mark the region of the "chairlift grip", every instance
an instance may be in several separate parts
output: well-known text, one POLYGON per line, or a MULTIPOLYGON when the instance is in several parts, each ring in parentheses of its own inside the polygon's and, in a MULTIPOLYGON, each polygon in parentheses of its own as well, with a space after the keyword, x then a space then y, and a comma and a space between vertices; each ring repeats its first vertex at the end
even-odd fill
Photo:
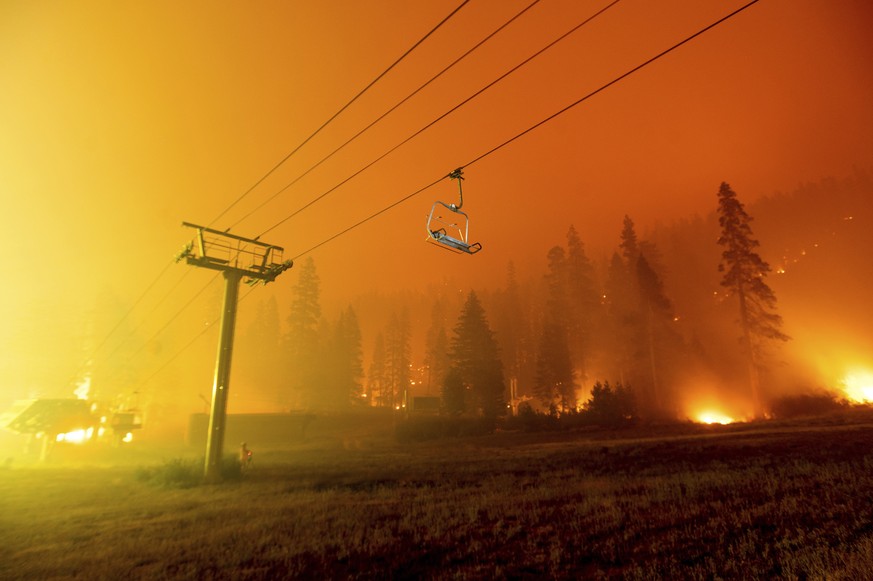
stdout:
POLYGON ((452 179, 458 179, 459 195, 459 204, 451 204, 453 210, 460 210, 463 205, 463 194, 462 190, 463 172, 463 168, 459 167, 452 171, 448 176, 452 179))

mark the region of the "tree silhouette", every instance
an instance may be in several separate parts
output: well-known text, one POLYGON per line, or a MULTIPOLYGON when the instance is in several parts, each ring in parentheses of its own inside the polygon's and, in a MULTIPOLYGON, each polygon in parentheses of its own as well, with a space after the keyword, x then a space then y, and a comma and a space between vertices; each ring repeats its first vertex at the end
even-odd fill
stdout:
POLYGON ((398 317, 396 312, 392 314, 385 332, 386 372, 389 402, 391 407, 395 409, 404 409, 408 402, 410 380, 411 350, 411 332, 408 312, 404 309, 398 317))
POLYGON ((387 359, 384 337, 383 333, 378 333, 375 339, 371 363, 367 375, 367 393, 371 405, 382 407, 387 407, 391 404, 389 395, 390 383, 388 376, 387 359))
POLYGON ((568 411, 576 408, 575 383, 567 341, 565 328, 555 320, 551 319, 545 322, 542 333, 537 363, 536 381, 534 390, 539 400, 547 407, 555 405, 562 411, 568 411))
POLYGON ((603 332, 599 340, 605 347, 608 365, 603 371, 608 375, 619 377, 621 381, 626 381, 632 376, 636 323, 635 278, 628 269, 619 253, 614 251, 608 266, 605 284, 605 306, 608 324, 604 326, 603 332))
POLYGON ((464 412, 466 407, 465 399, 465 393, 466 389, 463 378, 457 367, 451 367, 443 378, 441 389, 441 399, 443 411, 449 415, 459 415, 464 412))
POLYGON ((599 298, 595 282, 594 267, 585 252, 584 245, 574 227, 570 226, 567 235, 567 256, 566 260, 567 276, 567 301, 568 311, 566 315, 568 332, 568 338, 571 360, 577 372, 577 379, 584 381, 587 377, 593 346, 593 332, 599 309, 599 298))
POLYGON ((301 405, 311 407, 316 401, 320 380, 319 357, 320 353, 319 324, 321 318, 320 295, 320 282, 313 259, 309 256, 300 267, 298 278, 293 290, 293 297, 287 322, 288 326, 285 342, 290 381, 291 395, 301 405))
POLYGON ((597 382, 592 389, 591 395, 585 406, 586 412, 594 423, 605 426, 615 426, 624 424, 636 416, 636 404, 632 390, 618 382, 614 388, 607 382, 603 383, 597 382))
POLYGON ((759 418, 763 413, 760 391, 761 348, 763 340, 775 340, 784 341, 790 338, 781 331, 782 319, 775 311, 776 295, 764 280, 771 267, 754 251, 760 244, 753 236, 750 224, 752 217, 745 211, 744 207, 728 184, 723 182, 718 193, 718 214, 721 233, 717 243, 724 247, 718 271, 724 273, 721 283, 737 300, 739 315, 739 323, 742 333, 741 339, 747 359, 750 385, 755 415, 759 418))
POLYGON ((665 393, 664 360, 667 354, 678 350, 679 336, 668 327, 672 319, 670 302, 665 294, 659 270, 659 254, 655 244, 638 238, 633 221, 625 215, 620 236, 619 252, 615 253, 609 266, 606 288, 607 304, 612 325, 609 334, 613 359, 617 365, 616 374, 625 385, 632 385, 643 416, 660 416, 666 414, 668 398, 665 393))
POLYGON ((469 391, 472 401, 466 402, 476 406, 476 410, 486 417, 493 417, 505 411, 505 385, 502 364, 497 343, 487 321, 484 309, 475 292, 471 291, 468 296, 458 320, 451 340, 450 355, 454 367, 460 375, 465 388, 469 391))
POLYGON ((656 414, 663 411, 665 403, 660 382, 659 363, 662 358, 660 352, 664 350, 670 342, 666 340, 668 332, 667 326, 671 318, 671 303, 664 293, 662 281, 642 253, 637 260, 636 275, 639 289, 642 341, 646 346, 645 350, 649 373, 649 387, 646 399, 647 408, 656 414))
POLYGON ((442 387, 444 378, 448 372, 450 365, 448 352, 449 344, 444 321, 444 307, 442 301, 438 300, 434 302, 431 314, 431 326, 428 331, 425 344, 425 364, 427 369, 426 382, 427 391, 431 392, 434 386, 442 387))
POLYGON ((620 237, 620 244, 621 254, 625 264, 631 266, 635 264, 640 252, 640 245, 635 231, 635 227, 634 223, 630 217, 625 215, 623 219, 623 225, 620 237))
POLYGON ((558 405, 563 412, 575 408, 575 383, 568 342, 568 273, 566 255, 562 247, 556 245, 547 253, 548 269, 545 277, 548 293, 544 322, 538 352, 534 390, 539 400, 546 406, 558 405))
POLYGON ((534 386, 536 354, 531 344, 535 342, 532 337, 533 333, 531 329, 530 298, 518 281, 514 262, 509 262, 507 267, 505 288, 495 294, 493 301, 492 323, 500 348, 501 357, 510 387, 510 403, 516 407, 522 396, 518 386, 534 386))
POLYGON ((325 393, 325 402, 334 407, 346 407, 351 403, 360 401, 362 393, 361 380, 363 376, 363 370, 361 344, 361 333, 357 317, 353 308, 350 306, 341 313, 331 335, 325 360, 327 364, 325 371, 328 378, 328 384, 325 393))

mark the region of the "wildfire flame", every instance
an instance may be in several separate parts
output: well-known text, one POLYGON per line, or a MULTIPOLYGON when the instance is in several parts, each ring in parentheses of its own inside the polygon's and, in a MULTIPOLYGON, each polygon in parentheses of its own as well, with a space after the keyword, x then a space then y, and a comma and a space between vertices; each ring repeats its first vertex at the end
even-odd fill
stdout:
POLYGON ((873 402, 873 373, 865 370, 857 370, 851 372, 846 375, 843 381, 844 391, 848 399, 854 402, 861 403, 868 403, 873 402))
POLYGON ((91 439, 93 435, 93 428, 89 428, 85 429, 79 429, 64 433, 57 434, 56 439, 57 442, 65 442, 77 444, 81 444, 91 439))
POLYGON ((715 424, 726 425, 734 422, 737 420, 717 411, 707 410, 697 414, 695 419, 700 423, 709 424, 715 424))

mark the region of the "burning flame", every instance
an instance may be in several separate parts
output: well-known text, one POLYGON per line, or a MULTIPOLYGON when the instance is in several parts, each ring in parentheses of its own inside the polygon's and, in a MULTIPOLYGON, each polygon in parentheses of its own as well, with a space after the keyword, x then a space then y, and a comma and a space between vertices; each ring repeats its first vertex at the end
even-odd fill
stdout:
POLYGON ((93 435, 93 428, 89 428, 85 429, 79 429, 64 433, 57 434, 56 439, 57 442, 65 442, 77 444, 81 444, 91 439, 93 435))
POLYGON ((843 383, 845 394, 849 400, 859 403, 868 403, 873 402, 873 373, 865 370, 857 370, 849 373, 844 377, 843 383))
POLYGON ((727 425, 735 422, 737 420, 717 411, 707 410, 697 414, 695 418, 699 423, 710 424, 710 425, 714 424, 727 425))

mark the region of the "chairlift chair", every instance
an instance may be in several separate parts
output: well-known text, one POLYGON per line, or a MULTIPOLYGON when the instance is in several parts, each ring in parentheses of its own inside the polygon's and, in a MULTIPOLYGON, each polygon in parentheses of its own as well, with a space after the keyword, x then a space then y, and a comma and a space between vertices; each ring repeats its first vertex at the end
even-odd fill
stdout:
POLYGON ((427 220, 428 241, 448 250, 459 253, 475 254, 483 248, 480 243, 469 243, 469 216, 460 209, 463 204, 463 196, 461 184, 463 171, 459 168, 450 173, 448 177, 458 180, 459 192, 459 204, 449 204, 437 200, 433 205, 427 220), (450 212, 446 218, 436 213, 442 207, 450 212))

